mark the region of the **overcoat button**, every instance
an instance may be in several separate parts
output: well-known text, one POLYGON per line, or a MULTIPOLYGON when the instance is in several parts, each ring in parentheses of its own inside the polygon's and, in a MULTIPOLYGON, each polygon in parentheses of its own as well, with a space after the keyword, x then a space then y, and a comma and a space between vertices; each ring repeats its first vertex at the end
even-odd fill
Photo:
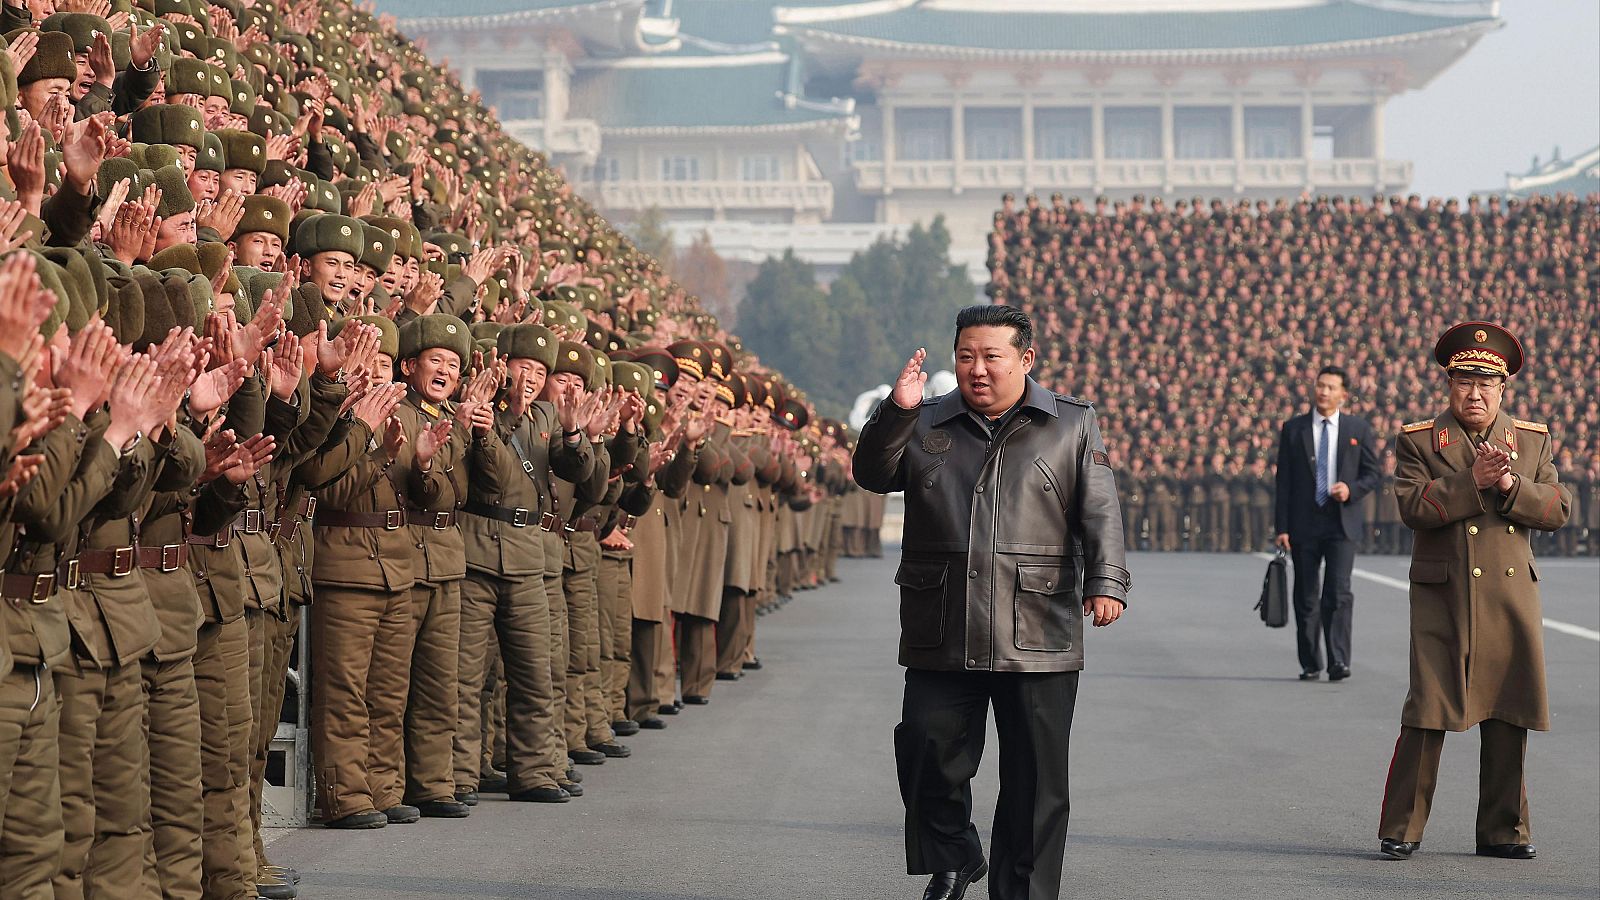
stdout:
POLYGON ((1507 525, 1507 534, 1515 534, 1515 529, 1514 525, 1507 525))
POLYGON ((1472 574, 1475 578, 1481 576, 1482 572, 1481 568, 1476 567, 1472 570, 1472 574))
POLYGON ((1476 535, 1480 532, 1476 525, 1469 525, 1468 531, 1469 535, 1476 535))
POLYGON ((969 577, 974 579, 978 577, 978 571, 974 569, 975 570, 969 570, 969 577))
POLYGON ((980 494, 984 492, 984 486, 979 484, 976 488, 976 492, 980 494))
POLYGON ((1506 571, 1506 576, 1511 577, 1515 575, 1515 567, 1508 567, 1506 571))

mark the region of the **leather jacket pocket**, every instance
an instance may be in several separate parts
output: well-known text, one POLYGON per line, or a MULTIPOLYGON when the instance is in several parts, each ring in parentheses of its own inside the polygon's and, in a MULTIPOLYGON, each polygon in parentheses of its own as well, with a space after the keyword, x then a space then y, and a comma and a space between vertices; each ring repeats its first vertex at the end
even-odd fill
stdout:
POLYGON ((1014 644, 1019 650, 1062 652, 1073 650, 1073 634, 1080 610, 1074 601, 1075 587, 1074 573, 1069 565, 1053 564, 1031 565, 1019 564, 1017 589, 1014 602, 1014 644))
POLYGON ((901 588, 900 616, 903 640, 908 648, 934 648, 943 644, 946 606, 945 593, 949 564, 945 562, 907 560, 902 562, 894 581, 901 588))

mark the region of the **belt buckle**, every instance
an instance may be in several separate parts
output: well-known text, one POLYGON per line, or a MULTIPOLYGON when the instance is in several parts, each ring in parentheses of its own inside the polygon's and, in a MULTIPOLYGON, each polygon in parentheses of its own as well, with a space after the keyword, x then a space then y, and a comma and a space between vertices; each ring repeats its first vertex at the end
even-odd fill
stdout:
POLYGON ((450 524, 450 513, 446 511, 434 513, 433 529, 442 531, 448 529, 450 524))
POLYGON ((283 530, 283 526, 281 521, 274 521, 268 525, 267 532, 270 540, 276 542, 283 530))
POLYGON ((181 544, 167 544, 160 547, 161 557, 159 572, 169 573, 177 570, 181 564, 181 544))
POLYGON ((546 532, 553 532, 557 530, 559 519, 557 515, 551 512, 546 512, 541 514, 540 519, 540 529, 546 532))
POLYGON ((262 526, 263 520, 263 511, 255 509, 244 510, 243 517, 243 532, 247 534, 258 534, 263 530, 262 526))
POLYGON ((514 508, 512 511, 512 518, 510 524, 518 528, 526 527, 530 520, 530 511, 525 508, 514 508))
POLYGON ((75 558, 70 560, 66 564, 65 588, 69 589, 77 589, 81 580, 80 565, 78 560, 75 558))
POLYGON ((231 529, 223 528, 211 538, 210 545, 217 549, 228 548, 231 544, 231 529))
POLYGON ((534 473, 535 469, 534 465, 528 461, 523 461, 522 466, 526 474, 531 475, 534 473))
POLYGON ((307 496, 305 499, 306 508, 303 517, 309 522, 314 516, 318 502, 317 498, 313 496, 307 496))
POLYGON ((637 523, 637 517, 630 515, 624 514, 621 519, 619 525, 625 531, 632 528, 637 523))
POLYGON ((27 599, 31 604, 38 605, 47 602, 55 587, 56 581, 56 575, 52 573, 35 575, 33 587, 27 599))
POLYGON ((405 518, 402 510, 387 510, 384 514, 384 529, 389 531, 398 530, 405 522, 405 518))
POLYGON ((110 575, 114 577, 124 577, 132 573, 135 567, 136 557, 134 547, 120 547, 112 550, 112 563, 110 575))

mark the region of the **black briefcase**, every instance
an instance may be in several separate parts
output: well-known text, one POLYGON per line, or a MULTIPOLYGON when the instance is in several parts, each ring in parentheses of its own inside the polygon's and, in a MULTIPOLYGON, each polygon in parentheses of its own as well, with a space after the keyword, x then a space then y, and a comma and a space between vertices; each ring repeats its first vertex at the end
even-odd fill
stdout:
POLYGON ((1277 628, 1284 627, 1288 621, 1289 598, 1288 563, 1286 554, 1280 550, 1269 563, 1263 582, 1261 594, 1255 609, 1259 611, 1262 622, 1268 627, 1277 628))

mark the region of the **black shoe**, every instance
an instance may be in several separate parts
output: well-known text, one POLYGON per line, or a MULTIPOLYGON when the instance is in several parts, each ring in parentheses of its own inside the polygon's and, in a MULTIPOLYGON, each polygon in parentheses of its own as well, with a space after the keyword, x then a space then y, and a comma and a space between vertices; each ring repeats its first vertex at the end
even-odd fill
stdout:
POLYGON ((488 773, 480 774, 480 781, 478 787, 478 793, 506 793, 508 789, 508 783, 506 774, 496 770, 492 770, 488 773))
POLYGON ((576 767, 569 765, 565 772, 565 780, 574 783, 580 783, 584 780, 581 773, 576 767))
POLYGON ((389 824, 410 824, 419 821, 421 817, 421 811, 416 807, 402 804, 398 804, 383 811, 389 824))
POLYGON ((611 726, 613 733, 618 736, 629 736, 636 735, 640 729, 639 723, 630 719, 626 719, 613 722, 611 726))
POLYGON ((1406 842, 1390 838, 1381 838, 1380 843, 1380 853, 1390 858, 1403 860, 1410 859, 1416 850, 1420 848, 1421 841, 1406 842))
POLYGON ((590 750, 598 752, 607 758, 627 758, 631 756, 631 749, 613 740, 595 745, 591 745, 590 750))
POLYGON ((285 866, 268 864, 261 867, 262 872, 283 881, 296 885, 300 883, 300 876, 296 869, 285 866))
POLYGON ((675 699, 672 704, 676 710, 681 711, 684 706, 684 702, 681 698, 679 699, 675 699))
POLYGON ((679 708, 674 704, 666 704, 659 707, 657 712, 661 715, 675 715, 679 714, 679 708))
POLYGON ((716 680, 721 681, 737 681, 741 677, 739 673, 731 672, 718 672, 716 676, 716 680))
POLYGON ((645 730, 662 730, 667 727, 667 723, 662 719, 658 717, 647 717, 638 721, 638 728, 645 730))
POLYGON ((385 813, 374 810, 370 810, 362 812, 354 813, 322 823, 327 827, 337 829, 369 829, 385 827, 390 821, 385 813))
POLYGON ((761 670, 763 666, 759 658, 755 658, 750 661, 744 662, 741 667, 746 671, 756 671, 761 670))
POLYGON ((1476 848, 1476 855, 1506 859, 1523 860, 1530 860, 1536 858, 1537 851, 1534 845, 1528 844, 1510 843, 1508 844, 1480 845, 1476 848))
POLYGON ((935 873, 932 877, 925 892, 923 900, 962 900, 968 886, 986 875, 988 868, 986 862, 980 861, 970 873, 965 873, 954 871, 935 873))
POLYGON ((470 816, 471 808, 467 803, 459 800, 436 799, 418 802, 416 806, 422 817, 433 818, 464 818, 470 816))
POLYGON ((257 875, 256 890, 256 897, 266 900, 295 900, 298 895, 296 887, 286 880, 263 872, 257 875))
POLYGON ((562 803, 569 802, 572 797, 568 792, 559 787, 540 787, 509 793, 509 800, 516 802, 562 803))
POLYGON ((1320 679, 1320 671, 1308 670, 1300 672, 1299 680, 1304 681, 1315 681, 1320 679))
POLYGON ((602 765, 606 760, 606 754, 595 750, 584 749, 569 750, 568 755, 572 762, 581 765, 602 765))
POLYGON ((692 705, 703 706, 709 704, 709 697, 698 695, 685 695, 682 702, 687 705, 692 705))
POLYGON ((1330 682, 1335 682, 1344 680, 1350 677, 1351 671, 1348 667, 1342 666, 1330 666, 1328 672, 1328 678, 1330 682))
POLYGON ((574 782, 561 782, 557 784, 561 790, 565 791, 569 796, 575 798, 583 796, 584 790, 582 786, 574 782))
POLYGON ((464 804, 469 807, 474 807, 478 805, 480 801, 479 795, 477 791, 468 790, 470 791, 457 791, 455 795, 456 801, 464 804))

